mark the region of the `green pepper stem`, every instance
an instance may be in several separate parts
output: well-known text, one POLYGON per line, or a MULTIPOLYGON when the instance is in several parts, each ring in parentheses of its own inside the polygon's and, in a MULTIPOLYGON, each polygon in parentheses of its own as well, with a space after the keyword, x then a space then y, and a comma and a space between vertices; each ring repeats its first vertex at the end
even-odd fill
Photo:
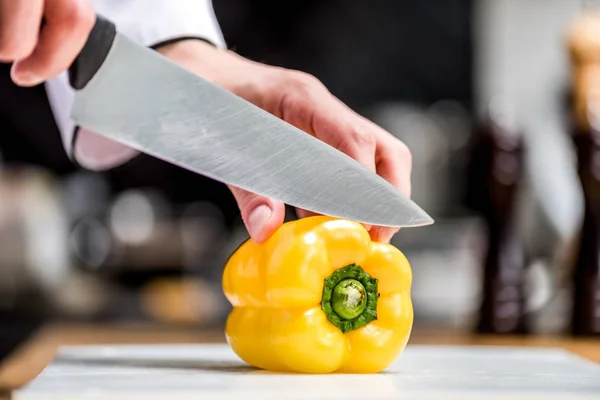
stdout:
POLYGON ((333 290, 331 302, 333 311, 342 318, 347 320, 355 318, 363 312, 366 306, 366 292, 364 286, 358 281, 354 279, 344 279, 335 286, 333 290))
POLYGON ((378 285, 378 280, 367 274, 359 265, 352 264, 335 271, 325 279, 321 304, 322 309, 330 322, 345 333, 360 328, 377 319, 378 285))

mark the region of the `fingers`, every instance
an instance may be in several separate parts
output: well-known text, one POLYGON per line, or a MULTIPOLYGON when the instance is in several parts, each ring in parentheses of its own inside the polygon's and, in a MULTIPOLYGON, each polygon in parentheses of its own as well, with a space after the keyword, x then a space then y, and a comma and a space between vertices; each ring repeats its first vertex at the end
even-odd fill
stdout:
MULTIPOLYGON (((409 197, 411 191, 410 178, 412 163, 410 151, 403 143, 377 125, 357 114, 337 99, 314 77, 294 71, 284 70, 278 77, 278 82, 273 87, 273 80, 265 85, 271 89, 259 97, 259 105, 277 116, 348 155, 370 170, 375 172, 391 183, 409 197)), ((263 241, 283 222, 284 212, 283 205, 243 192, 232 189, 240 206, 245 223, 255 241, 263 241), (249 211, 256 209, 264 210, 256 213, 261 217, 256 217, 249 211), (267 208, 259 208, 258 204, 266 204, 267 208)), ((366 226, 373 240, 381 242, 389 242, 398 229, 366 226)), ((301 218, 316 214, 305 210, 297 210, 298 216, 301 218)))
MULTIPOLYGON (((375 160, 377 145, 376 139, 368 125, 355 115, 344 109, 347 121, 340 124, 339 117, 345 114, 339 112, 335 113, 327 112, 327 103, 318 109, 318 114, 314 116, 314 135, 318 138, 346 154, 373 172, 377 172, 375 160)), ((301 219, 316 214, 306 210, 297 210, 297 214, 301 219)), ((339 106, 332 97, 330 100, 333 104, 328 104, 332 109, 339 106)), ((365 228, 370 231, 373 227, 365 223, 365 228)))
POLYGON ((32 86, 54 77, 67 70, 83 47, 95 23, 95 15, 92 3, 88 0, 46 0, 43 13, 45 20, 45 25, 41 30, 35 47, 31 53, 22 58, 18 58, 14 64, 11 72, 12 78, 16 83, 22 86, 32 86))
POLYGON ((375 161, 378 174, 398 188, 405 196, 410 197, 411 191, 412 154, 407 146, 402 142, 389 134, 381 135, 377 148, 375 161))
POLYGON ((376 146, 376 139, 373 135, 373 131, 364 120, 332 95, 327 90, 317 79, 307 74, 295 72, 288 72, 284 86, 288 92, 283 96, 279 106, 281 118, 350 156, 369 169, 375 171, 374 159, 376 146))
MULTIPOLYGON (((379 141, 375 158, 377 173, 397 188, 409 198, 411 194, 411 182, 412 160, 411 152, 406 145, 383 130, 379 136, 379 141)), ((389 243, 394 234, 398 232, 399 228, 380 227, 376 227, 370 231, 371 239, 385 243, 389 243)))
MULTIPOLYGON (((288 71, 288 81, 285 86, 289 92, 283 97, 279 106, 281 118, 346 154, 373 172, 376 172, 375 157, 377 142, 373 128, 362 118, 328 92, 322 84, 315 78, 303 73, 293 72, 290 76, 288 71)), ((300 218, 316 214, 305 210, 297 210, 298 215, 300 218)), ((372 228, 366 225, 367 230, 372 228)))
POLYGON ((235 198, 241 213, 244 224, 254 242, 261 243, 266 240, 283 224, 285 216, 285 208, 284 204, 249 192, 236 187, 228 186, 235 198))
MULTIPOLYGON (((412 168, 412 159, 410 151, 405 144, 377 125, 357 114, 324 89, 314 78, 301 74, 294 78, 300 82, 292 85, 293 93, 284 97, 281 112, 285 119, 304 130, 348 155, 369 169, 375 172, 398 188, 401 192, 410 197, 411 189, 410 176, 412 168)), ((366 226, 373 240, 381 242, 389 242, 399 228, 375 227, 366 226)), ((298 210, 299 217, 304 217, 315 214, 303 210, 298 210)))
POLYGON ((43 0, 0 0, 0 61, 9 63, 19 59, 25 58, 33 52, 36 45, 43 13, 43 0))

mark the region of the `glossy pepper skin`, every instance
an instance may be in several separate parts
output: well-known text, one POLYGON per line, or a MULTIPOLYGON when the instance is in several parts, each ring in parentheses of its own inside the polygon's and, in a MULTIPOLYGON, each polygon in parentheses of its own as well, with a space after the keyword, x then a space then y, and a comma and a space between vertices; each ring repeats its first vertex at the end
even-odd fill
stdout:
POLYGON ((257 244, 248 239, 233 253, 225 267, 223 278, 224 294, 233 307, 225 328, 226 338, 233 351, 245 362, 258 368, 274 371, 309 373, 376 373, 390 366, 405 348, 411 332, 413 320, 413 308, 410 295, 412 276, 409 261, 395 246, 371 241, 368 231, 360 223, 327 217, 316 216, 285 223, 265 243, 257 244))

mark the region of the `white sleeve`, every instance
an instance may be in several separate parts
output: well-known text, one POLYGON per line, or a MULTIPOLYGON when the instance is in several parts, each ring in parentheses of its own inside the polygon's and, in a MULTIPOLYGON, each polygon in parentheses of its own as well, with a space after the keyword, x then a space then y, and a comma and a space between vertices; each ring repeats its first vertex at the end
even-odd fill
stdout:
MULTIPOLYGON (((205 40, 222 49, 227 48, 223 36, 215 16, 211 0, 94 0, 96 12, 112 20, 119 31, 145 46, 152 46, 172 40, 189 37, 205 40)), ((70 116, 74 93, 68 82, 67 72, 45 83, 50 105, 58 127, 61 133, 63 145, 68 155, 82 167, 93 170, 101 170, 111 168, 126 162, 138 153, 134 150, 84 129, 79 129, 74 141, 76 127, 70 116)))

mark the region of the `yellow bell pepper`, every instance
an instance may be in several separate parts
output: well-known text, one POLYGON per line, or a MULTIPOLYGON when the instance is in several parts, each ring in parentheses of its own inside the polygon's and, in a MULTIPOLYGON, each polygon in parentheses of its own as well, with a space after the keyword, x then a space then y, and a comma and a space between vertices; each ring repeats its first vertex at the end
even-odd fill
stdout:
POLYGON ((368 232, 359 222, 316 216, 285 223, 265 243, 257 244, 249 239, 240 246, 229 259, 223 272, 223 291, 233 308, 227 320, 225 330, 227 341, 235 353, 248 364, 261 369, 284 372, 317 373, 375 373, 385 369, 401 354, 409 339, 413 321, 413 309, 410 294, 412 275, 409 263, 404 255, 392 245, 372 241, 368 232))

